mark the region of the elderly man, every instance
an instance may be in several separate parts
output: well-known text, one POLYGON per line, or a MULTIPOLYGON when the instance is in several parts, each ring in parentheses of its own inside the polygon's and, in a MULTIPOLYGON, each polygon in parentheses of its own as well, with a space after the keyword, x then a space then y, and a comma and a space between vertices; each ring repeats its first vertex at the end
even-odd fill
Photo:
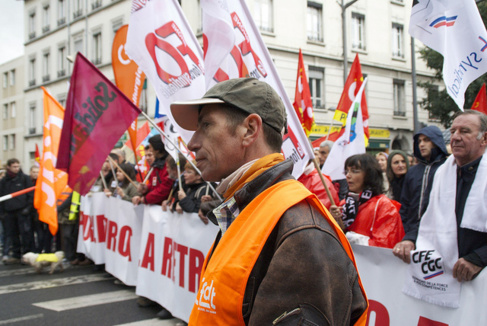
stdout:
POLYGON ((196 131, 187 147, 195 152, 197 165, 206 181, 220 181, 217 191, 223 195, 225 201, 208 217, 220 226, 220 231, 203 266, 201 282, 190 319, 190 325, 228 325, 239 324, 260 325, 305 323, 320 325, 346 325, 365 322, 367 307, 366 297, 360 282, 349 244, 329 214, 314 196, 291 176, 292 161, 284 160, 280 152, 286 116, 284 106, 278 95, 268 84, 252 78, 242 78, 221 82, 208 91, 201 100, 171 104, 171 111, 176 121, 182 128, 196 131))
POLYGON ((476 277, 487 264, 487 159, 484 154, 487 144, 487 116, 477 111, 466 110, 455 115, 451 128, 451 142, 452 154, 443 165, 439 167, 435 175, 432 188, 428 207, 421 221, 416 246, 422 238, 436 244, 438 250, 443 256, 443 264, 452 269, 453 277, 460 281, 469 281, 476 277))
POLYGON ((334 143, 333 141, 328 140, 321 142, 319 149, 319 159, 320 165, 319 163, 320 168, 322 168, 327 158, 334 143))

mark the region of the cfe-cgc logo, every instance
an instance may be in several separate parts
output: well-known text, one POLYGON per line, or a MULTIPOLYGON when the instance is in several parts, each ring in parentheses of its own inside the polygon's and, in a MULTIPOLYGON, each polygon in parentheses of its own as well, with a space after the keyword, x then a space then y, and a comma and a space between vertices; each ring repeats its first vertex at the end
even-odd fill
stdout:
POLYGON ((421 270, 424 275, 423 278, 425 280, 429 280, 433 278, 443 274, 444 272, 442 264, 442 258, 439 256, 434 254, 436 250, 424 250, 413 253, 412 258, 413 263, 421 265, 421 270))
POLYGON ((205 311, 216 315, 216 307, 213 302, 216 292, 213 283, 213 279, 209 285, 204 277, 201 283, 201 288, 194 303, 198 306, 198 310, 205 311))

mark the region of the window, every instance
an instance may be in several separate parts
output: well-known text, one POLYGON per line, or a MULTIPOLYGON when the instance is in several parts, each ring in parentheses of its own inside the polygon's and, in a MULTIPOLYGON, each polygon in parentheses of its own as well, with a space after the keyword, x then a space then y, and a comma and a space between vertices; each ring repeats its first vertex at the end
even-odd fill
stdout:
POLYGON ((404 80, 396 80, 396 78, 393 82, 393 86, 394 108, 394 116, 399 116, 403 117, 406 116, 405 105, 405 84, 404 80))
POLYGON ((62 77, 66 75, 66 47, 64 46, 62 46, 58 48, 58 77, 62 77))
POLYGON ((102 61, 102 41, 101 32, 97 32, 93 34, 93 63, 96 64, 100 64, 102 61))
POLYGON ((83 53, 83 42, 82 38, 79 38, 74 41, 74 53, 77 54, 79 52, 83 53))
POLYGON ((15 118, 16 116, 16 104, 15 102, 11 102, 10 104, 11 110, 11 118, 15 118))
POLYGON ((366 50, 365 39, 365 16, 360 14, 354 13, 352 13, 352 32, 351 30, 352 38, 352 48, 355 49, 362 50, 366 50))
POLYGON ((50 80, 49 70, 50 66, 50 54, 49 52, 45 52, 43 56, 43 82, 46 82, 50 80))
POLYGON ((10 71, 10 86, 14 86, 15 84, 15 69, 14 69, 10 71))
POLYGON ((66 99, 66 95, 63 95, 58 97, 59 98, 58 100, 59 104, 63 107, 65 107, 66 99))
POLYGON ((3 136, 3 150, 6 151, 8 150, 8 136, 3 136))
POLYGON ((3 113, 3 118, 4 120, 8 119, 8 104, 4 104, 3 113))
POLYGON ((11 134, 9 138, 10 140, 9 149, 11 150, 15 150, 16 136, 15 134, 11 134))
POLYGON ((404 40, 403 25, 393 23, 392 26, 392 53, 393 57, 400 58, 404 58, 404 40))
POLYGON ((309 84, 310 90, 313 106, 313 108, 321 108, 321 109, 325 108, 324 97, 324 69, 317 67, 311 67, 310 65, 308 72, 309 84))
POLYGON ((31 58, 29 62, 29 86, 34 86, 36 82, 35 79, 36 79, 35 76, 36 62, 35 58, 31 58))
POLYGON ((142 91, 141 91, 139 103, 139 108, 145 113, 147 113, 148 104, 147 97, 147 79, 145 79, 142 91))
POLYGON ((308 2, 307 13, 307 36, 308 40, 314 41, 323 42, 323 37, 322 14, 322 5, 312 2, 308 2))
POLYGON ((65 4, 65 0, 58 0, 58 26, 62 25, 66 23, 66 17, 65 4))
POLYGON ((50 7, 49 5, 45 5, 43 8, 42 15, 42 22, 43 20, 42 27, 43 33, 45 33, 49 31, 50 29, 50 7))
POLYGON ((8 85, 8 72, 5 72, 3 76, 3 88, 6 88, 8 85))
POLYGON ((28 122, 29 126, 29 134, 35 134, 36 130, 35 126, 36 114, 36 108, 35 103, 31 103, 29 107, 29 118, 28 122))
POLYGON ((256 0, 254 3, 254 20, 259 30, 266 32, 273 32, 273 27, 272 0, 256 0))
POLYGON ((84 0, 73 0, 73 18, 75 19, 79 17, 83 14, 83 1, 86 1, 84 0))
POLYGON ((35 38, 35 12, 31 12, 29 15, 28 27, 29 29, 29 39, 31 39, 35 38))

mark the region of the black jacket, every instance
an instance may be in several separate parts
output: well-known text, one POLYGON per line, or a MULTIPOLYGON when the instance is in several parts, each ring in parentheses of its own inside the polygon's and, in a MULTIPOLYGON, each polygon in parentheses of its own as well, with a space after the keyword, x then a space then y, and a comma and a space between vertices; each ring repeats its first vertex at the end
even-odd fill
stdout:
POLYGON ((434 176, 438 167, 444 163, 448 155, 442 133, 438 127, 434 126, 429 126, 420 130, 414 137, 414 156, 418 159, 418 164, 410 168, 404 178, 404 182, 400 200, 401 206, 400 213, 405 233, 403 240, 407 240, 416 241, 420 219, 427 207, 434 176), (429 161, 422 157, 419 148, 419 136, 421 134, 428 137, 436 146, 432 151, 431 156, 429 161))
MULTIPOLYGON (((5 176, 0 182, 0 197, 25 189, 33 186, 32 182, 29 176, 25 174, 20 170, 17 174, 13 175, 7 172, 5 176)), ((23 209, 27 209, 29 213, 33 206, 33 200, 34 190, 26 194, 19 196, 13 198, 2 202, 0 202, 0 214, 23 209)))
MULTIPOLYGON (((242 310, 244 320, 247 325, 272 325, 274 320, 281 316, 277 325, 297 325, 300 319, 302 325, 350 325, 356 322, 366 308, 366 301, 360 289, 357 272, 332 228, 323 216, 305 200, 286 211, 268 238, 250 274, 245 291, 242 310)), ((291 174, 293 166, 292 161, 286 160, 265 171, 236 192, 234 196, 240 212, 255 198, 266 189, 279 182, 293 178, 291 174)), ((215 242, 217 247, 221 235, 221 231, 215 242)), ((213 214, 210 219, 216 221, 213 214)))

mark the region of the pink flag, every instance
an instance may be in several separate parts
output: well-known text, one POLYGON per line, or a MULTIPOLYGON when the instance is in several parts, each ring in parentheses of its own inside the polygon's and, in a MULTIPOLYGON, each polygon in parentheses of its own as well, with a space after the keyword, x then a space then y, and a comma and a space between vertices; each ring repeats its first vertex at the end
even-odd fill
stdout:
POLYGON ((58 159, 56 167, 67 172, 69 176, 68 183, 71 188, 82 195, 86 194, 96 180, 98 176, 104 161, 124 132, 137 117, 141 111, 111 82, 92 64, 82 55, 78 53, 76 59, 70 83, 63 126, 59 148, 58 159))
MULTIPOLYGON (((227 5, 220 5, 219 12, 226 12, 226 16, 220 15, 219 20, 232 23, 235 42, 232 47, 228 47, 228 38, 222 39, 215 36, 219 34, 214 31, 205 29, 214 27, 203 25, 205 51, 213 47, 227 50, 226 58, 221 62, 220 56, 205 55, 205 66, 212 67, 216 65, 220 67, 207 87, 208 89, 216 83, 230 78, 253 77, 266 82, 274 88, 280 96, 286 108, 289 133, 285 135, 282 150, 286 158, 292 158, 294 162, 293 174, 296 178, 301 175, 310 158, 314 158, 314 153, 301 126, 300 121, 296 114, 292 104, 278 75, 277 70, 256 26, 244 0, 230 0, 226 1, 219 1, 227 5)), ((214 0, 201 0, 201 6, 204 12, 203 16, 214 16, 214 12, 208 12, 207 8, 215 7, 214 0)), ((213 26, 223 26, 222 22, 213 26)))

